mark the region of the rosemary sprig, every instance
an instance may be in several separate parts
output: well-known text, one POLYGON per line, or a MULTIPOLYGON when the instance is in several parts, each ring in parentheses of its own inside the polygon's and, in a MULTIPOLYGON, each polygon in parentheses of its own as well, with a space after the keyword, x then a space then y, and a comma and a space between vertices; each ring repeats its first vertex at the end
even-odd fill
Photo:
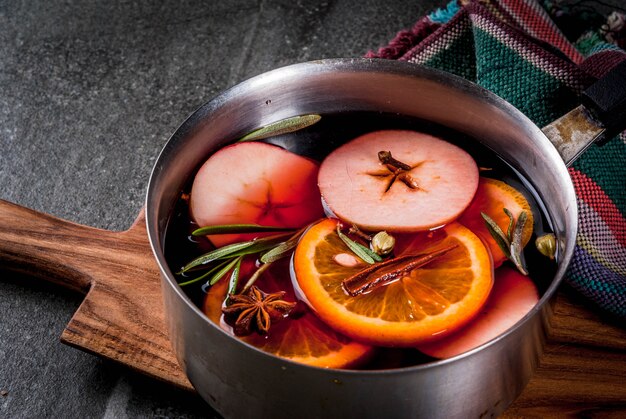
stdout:
POLYGON ((509 223, 506 235, 493 219, 483 212, 480 213, 485 222, 487 229, 499 247, 505 255, 523 275, 529 275, 522 258, 522 238, 524 227, 526 223, 528 215, 525 211, 521 211, 516 221, 513 215, 506 207, 502 209, 509 218, 509 223))
POLYGON ((262 255, 260 259, 261 264, 251 276, 248 281, 243 287, 242 292, 246 292, 256 281, 265 270, 274 262, 290 255, 297 244, 302 235, 309 227, 308 225, 297 232, 289 239, 279 244, 262 255))
POLYGON ((229 279, 227 294, 229 296, 235 293, 239 278, 241 266, 242 257, 239 257, 231 273, 231 275, 229 279))
POLYGON ((247 141, 259 140, 274 136, 275 136, 300 130, 316 123, 321 119, 321 116, 316 114, 311 114, 307 115, 304 115, 287 118, 270 124, 251 132, 239 139, 240 142, 247 141))
POLYGON ((299 240, 308 227, 308 226, 301 229, 295 233, 292 237, 285 241, 279 244, 275 247, 264 253, 260 259, 261 263, 270 263, 291 255, 292 252, 295 248, 299 240))
POLYGON ((380 255, 379 255, 367 247, 359 243, 354 241, 344 234, 341 230, 341 226, 337 224, 337 233, 340 239, 347 245, 349 249, 365 262, 369 264, 373 264, 379 262, 383 260, 380 255))
POLYGON ((278 243, 282 242, 285 237, 290 237, 292 233, 286 233, 230 244, 216 249, 202 255, 194 259, 184 266, 179 273, 185 273, 193 269, 220 259, 236 257, 251 254, 258 253, 273 248, 278 243))
POLYGON ((196 229, 192 233, 193 236, 200 236, 222 234, 232 234, 251 233, 262 232, 285 231, 290 231, 295 229, 276 226, 266 226, 255 224, 232 224, 230 225, 221 225, 209 226, 196 229))
POLYGON ((179 273, 180 274, 185 273, 196 267, 203 265, 207 265, 212 262, 229 256, 237 256, 241 255, 241 251, 258 243, 254 240, 250 240, 243 242, 235 243, 213 250, 194 259, 183 267, 179 273))
POLYGON ((230 255, 231 257, 252 254, 256 254, 264 252, 269 250, 273 248, 277 245, 281 243, 287 238, 291 237, 294 233, 284 233, 265 237, 256 239, 255 240, 256 243, 249 247, 239 251, 235 252, 230 255))
MULTIPOLYGON (((218 264, 208 271, 202 275, 193 279, 180 283, 179 282, 179 286, 185 286, 199 282, 210 276, 216 272, 228 263, 228 259, 218 264)), ((182 272, 180 272, 176 274, 182 274, 182 272)))
POLYGON ((211 278, 207 281, 211 287, 213 285, 217 282, 223 277, 230 271, 231 271, 238 262, 240 263, 240 262, 243 257, 244 256, 240 256, 238 257, 233 259, 213 275, 212 274, 211 278))
MULTIPOLYGON (((180 275, 200 269, 209 269, 206 273, 185 282, 179 283, 180 287, 206 280, 207 286, 212 286, 224 277, 230 272, 228 291, 227 295, 235 294, 240 275, 241 263, 245 255, 260 254, 261 266, 255 271, 246 284, 243 291, 247 290, 266 269, 274 262, 290 255, 308 226, 295 232, 292 231, 230 244, 213 250, 194 259, 185 265, 177 274, 180 275)), ((234 225, 219 225, 206 227, 196 230, 193 235, 242 233, 293 230, 285 228, 252 224, 236 224, 234 225), (199 231, 203 233, 194 234, 199 231)))

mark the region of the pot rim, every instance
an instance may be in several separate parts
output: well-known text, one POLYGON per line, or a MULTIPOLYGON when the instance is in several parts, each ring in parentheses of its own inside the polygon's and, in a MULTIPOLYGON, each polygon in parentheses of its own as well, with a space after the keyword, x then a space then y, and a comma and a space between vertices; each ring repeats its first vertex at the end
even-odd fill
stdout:
MULTIPOLYGON (((179 125, 160 151, 150 175, 145 201, 147 233, 152 251, 162 276, 177 297, 182 299, 191 310, 212 328, 235 340, 241 345, 268 357, 300 368, 331 371, 335 374, 342 374, 366 376, 395 375, 436 368, 442 365, 458 362, 506 338, 543 310, 548 309, 547 304, 555 295, 573 256, 575 242, 571 241, 564 245, 560 243, 559 248, 558 266, 553 278, 538 302, 528 313, 505 332, 475 348, 450 358, 432 361, 424 364, 389 369, 369 370, 323 368, 299 363, 263 351, 230 335, 212 322, 191 300, 177 283, 165 259, 159 236, 159 221, 155 211, 150 210, 156 202, 154 196, 162 161, 167 159, 171 149, 182 146, 175 143, 202 121, 211 110, 230 100, 243 90, 257 88, 270 80, 283 77, 288 74, 305 70, 309 71, 350 70, 388 72, 403 76, 413 76, 425 78, 440 83, 448 83, 463 91, 477 95, 499 108, 513 115, 522 122, 537 129, 537 134, 550 150, 562 167, 557 169, 567 173, 567 168, 550 141, 533 122, 520 111, 504 99, 474 83, 450 73, 403 61, 363 58, 332 58, 292 64, 274 69, 249 78, 221 92, 195 110, 179 125)), ((568 211, 574 211, 571 218, 573 223, 568 230, 578 231, 577 204, 572 182, 568 174, 567 181, 573 205, 568 211)))

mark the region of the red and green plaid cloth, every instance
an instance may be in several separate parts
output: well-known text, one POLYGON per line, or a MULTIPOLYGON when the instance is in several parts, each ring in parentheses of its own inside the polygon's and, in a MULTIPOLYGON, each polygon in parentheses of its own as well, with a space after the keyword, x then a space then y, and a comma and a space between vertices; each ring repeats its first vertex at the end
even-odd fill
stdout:
MULTIPOLYGON (((485 1, 454 1, 418 21, 413 28, 400 32, 388 46, 367 56, 403 60, 448 71, 477 83, 512 103, 538 125, 543 126, 580 104, 579 95, 584 89, 626 57, 623 47, 626 40, 626 25, 623 13, 615 12, 596 30, 592 28, 576 35, 578 39, 573 44, 559 29, 548 11, 559 21, 567 18, 570 25, 576 15, 560 7, 558 3, 541 5, 533 0, 489 0, 485 1)), ((566 274, 566 281, 584 295, 609 312, 626 319, 626 131, 603 146, 593 146, 580 157, 569 170, 577 195, 580 221, 574 258, 566 274)))

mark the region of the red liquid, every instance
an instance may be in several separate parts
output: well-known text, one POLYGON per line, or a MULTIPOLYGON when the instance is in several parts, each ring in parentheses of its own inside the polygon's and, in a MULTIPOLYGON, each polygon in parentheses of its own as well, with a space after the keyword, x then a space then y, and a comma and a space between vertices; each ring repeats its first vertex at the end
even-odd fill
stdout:
MULTIPOLYGON (((479 167, 486 167, 491 169, 481 174, 504 181, 523 193, 531 205, 535 222, 534 231, 540 234, 550 231, 549 220, 541 210, 535 195, 525 186, 529 183, 520 179, 512 169, 492 152, 475 141, 453 132, 418 121, 389 115, 353 113, 349 114, 324 116, 321 122, 300 132, 275 137, 266 140, 320 161, 330 150, 362 133, 380 129, 413 129, 427 132, 453 142, 465 149, 473 156, 479 167)), ((267 336, 251 335, 241 339, 263 350, 281 355, 280 344, 286 352, 292 347, 296 347, 306 334, 316 336, 318 342, 325 341, 324 336, 332 336, 340 341, 344 340, 322 323, 304 303, 300 302, 294 315, 272 326, 267 336)), ((176 272, 188 261, 212 249, 210 242, 203 238, 189 239, 191 231, 198 227, 189 220, 187 202, 181 199, 175 208, 166 232, 165 247, 166 258, 172 270, 176 272)), ((357 367, 361 369, 380 369, 400 367, 428 362, 434 360, 414 349, 377 348, 367 361, 357 367)), ((184 287, 191 299, 219 326, 230 330, 221 317, 221 302, 226 292, 227 275, 207 294, 203 282, 184 287)), ((530 275, 541 294, 547 288, 556 268, 556 263, 540 255, 533 246, 535 234, 524 252, 530 275)), ((287 258, 276 263, 258 279, 257 285, 266 292, 281 290, 288 292, 284 300, 297 301, 291 285, 287 258)), ((311 348, 311 352, 319 355, 337 348, 321 345, 311 348)), ((241 275, 240 286, 247 281, 247 276, 241 275)), ((181 278, 180 283, 191 278, 181 278)))

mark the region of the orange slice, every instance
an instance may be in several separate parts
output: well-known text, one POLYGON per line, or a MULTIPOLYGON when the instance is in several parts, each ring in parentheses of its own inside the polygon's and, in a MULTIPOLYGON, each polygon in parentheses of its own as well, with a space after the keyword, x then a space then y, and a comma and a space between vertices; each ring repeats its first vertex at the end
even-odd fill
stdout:
POLYGON ((476 194, 470 205, 461 216, 458 221, 475 233, 485 241, 492 255, 495 267, 499 266, 507 259, 489 232, 482 217, 481 212, 485 213, 495 221, 506 235, 509 223, 509 217, 504 213, 503 208, 507 208, 517 221, 521 211, 526 211, 528 217, 523 230, 522 239, 522 245, 525 246, 531 238, 533 230, 533 216, 529 203, 520 191, 501 181, 481 176, 476 194))
POLYGON ((305 233, 296 249, 293 262, 295 277, 299 290, 320 318, 337 331, 360 341, 381 346, 414 346, 418 343, 431 340, 455 330, 470 320, 486 301, 493 283, 492 265, 488 252, 479 238, 468 229, 457 223, 453 223, 439 230, 397 237, 396 255, 425 253, 452 245, 457 245, 452 251, 392 283, 375 289, 368 293, 351 297, 342 289, 342 280, 363 269, 365 265, 347 266, 339 264, 335 256, 349 251, 336 232, 337 220, 326 219, 313 226, 305 233))
MULTIPOLYGON (((348 368, 355 367, 368 360, 374 351, 372 347, 355 341, 334 331, 317 318, 302 301, 286 319, 272 325, 266 337, 254 333, 248 336, 238 338, 264 351, 299 363, 326 368, 348 368)), ((288 260, 277 262, 260 277, 255 284, 264 291, 269 293, 282 290, 286 291, 285 300, 296 301, 294 293, 287 273, 289 269, 288 260)), ((226 280, 222 280, 210 288, 205 299, 203 310, 211 320, 228 332, 232 334, 232 328, 223 321, 221 309, 226 295, 228 284, 226 280)), ((252 269, 246 269, 242 264, 242 271, 252 269)))

